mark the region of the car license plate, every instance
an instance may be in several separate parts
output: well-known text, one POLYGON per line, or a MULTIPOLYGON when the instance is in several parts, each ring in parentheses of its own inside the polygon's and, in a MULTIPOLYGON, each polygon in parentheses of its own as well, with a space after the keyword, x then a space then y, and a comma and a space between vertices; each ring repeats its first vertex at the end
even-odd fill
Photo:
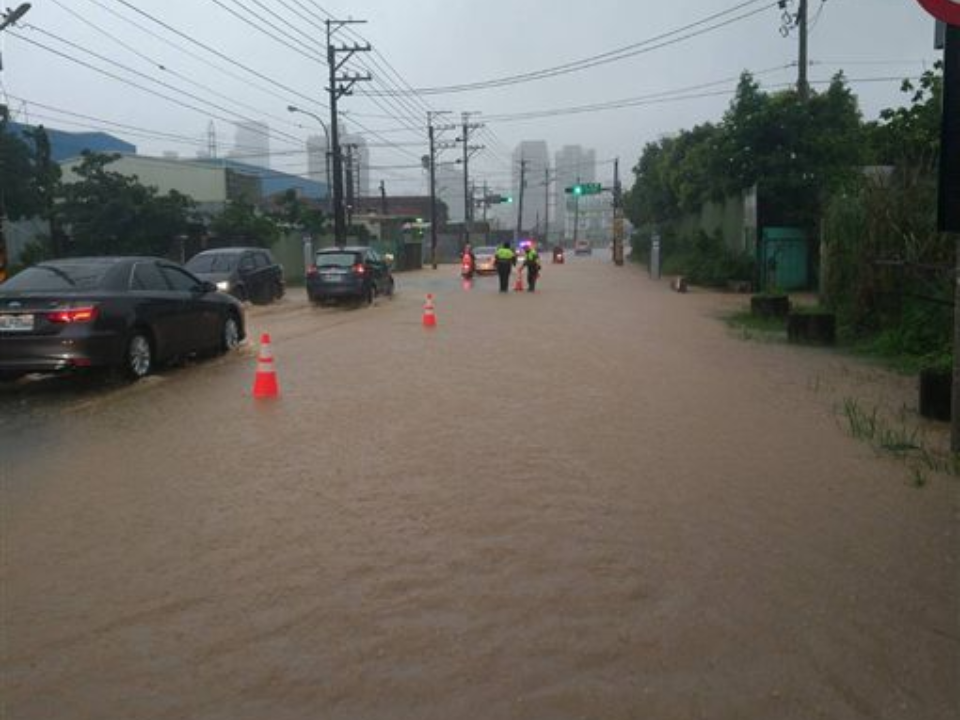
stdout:
POLYGON ((32 331, 34 328, 34 314, 0 314, 0 331, 6 331, 19 332, 32 331))
POLYGON ((321 275, 323 280, 331 282, 339 282, 343 279, 343 275, 336 273, 325 273, 321 275))

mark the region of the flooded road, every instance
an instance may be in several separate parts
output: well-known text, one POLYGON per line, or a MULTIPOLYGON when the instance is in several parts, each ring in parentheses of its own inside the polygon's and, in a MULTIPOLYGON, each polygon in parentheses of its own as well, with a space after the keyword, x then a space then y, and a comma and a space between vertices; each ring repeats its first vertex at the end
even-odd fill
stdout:
POLYGON ((887 718, 956 719, 960 700, 957 480, 934 474, 924 488, 911 487, 902 466, 843 432, 833 406, 848 395, 908 397, 907 383, 834 354, 740 341, 715 317, 719 307, 743 300, 704 293, 676 295, 635 269, 593 258, 546 266, 538 294, 497 294, 493 277, 463 289, 452 268, 400 275, 398 296, 362 310, 312 309, 295 289, 280 305, 250 312, 251 333, 271 332, 283 397, 260 404, 250 398, 256 352, 251 343, 239 354, 168 370, 135 386, 57 380, 0 390, 2 720, 401 718, 804 719, 887 718), (439 328, 425 332, 419 318, 425 292, 434 292, 439 328))

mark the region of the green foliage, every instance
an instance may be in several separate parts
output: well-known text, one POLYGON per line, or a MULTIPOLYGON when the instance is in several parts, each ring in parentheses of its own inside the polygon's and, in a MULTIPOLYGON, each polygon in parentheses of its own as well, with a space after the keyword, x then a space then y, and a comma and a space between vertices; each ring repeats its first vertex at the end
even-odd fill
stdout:
POLYGON ((692 284, 711 287, 724 287, 729 280, 743 280, 752 278, 754 261, 750 256, 731 252, 724 244, 718 233, 712 237, 701 231, 693 239, 669 237, 669 241, 662 244, 663 261, 662 272, 668 275, 684 275, 692 284))
POLYGON ((757 333, 763 335, 774 336, 778 339, 786 341, 786 325, 785 318, 756 315, 747 309, 729 315, 724 319, 729 327, 744 331, 745 339, 750 339, 745 335, 749 332, 751 337, 757 333))
POLYGON ((841 326, 864 352, 884 359, 898 369, 909 372, 930 366, 950 365, 952 320, 952 269, 955 263, 955 245, 949 236, 938 233, 936 222, 936 158, 938 152, 942 79, 938 69, 925 73, 918 86, 905 82, 903 88, 910 96, 910 105, 881 112, 881 121, 868 126, 867 136, 873 161, 895 166, 860 178, 828 202, 823 225, 825 271, 823 279, 824 303, 836 312, 841 326))
POLYGON ((867 124, 868 138, 872 163, 877 164, 917 168, 929 173, 934 168, 939 152, 942 98, 943 91, 942 62, 938 61, 932 70, 925 71, 918 82, 904 80, 901 88, 902 92, 910 97, 910 104, 897 108, 882 110, 880 120, 867 124))
POLYGON ((5 212, 10 219, 17 220, 33 217, 48 217, 53 204, 54 189, 60 176, 60 167, 51 161, 49 140, 43 127, 27 131, 22 138, 10 133, 5 120, 0 120, 0 187, 3 191, 5 212))
POLYGON ((186 196, 173 191, 160 196, 155 188, 142 185, 136 178, 110 171, 107 166, 118 157, 85 152, 82 161, 75 169, 79 181, 59 185, 58 194, 59 201, 56 210, 57 223, 68 230, 71 241, 70 253, 76 255, 142 254, 166 255, 173 239, 189 230, 189 215, 194 203, 186 196))
POLYGON ((274 218, 259 213, 253 205, 245 200, 236 200, 228 202, 225 208, 210 224, 210 230, 219 237, 237 245, 255 245, 263 247, 269 247, 280 237, 280 230, 274 218))
POLYGON ((326 221, 326 215, 320 210, 312 207, 307 201, 300 197, 294 189, 288 189, 280 198, 277 209, 272 215, 276 221, 296 228, 305 231, 315 238, 329 231, 326 221))
POLYGON ((636 181, 624 200, 628 218, 637 226, 653 223, 662 226, 698 210, 705 203, 741 193, 744 189, 759 185, 764 204, 764 213, 778 224, 815 228, 824 202, 829 195, 849 182, 864 158, 863 130, 857 100, 848 88, 842 75, 836 75, 827 90, 802 101, 793 90, 770 94, 762 92, 749 73, 744 73, 730 107, 719 124, 705 124, 646 145, 634 172, 636 181))

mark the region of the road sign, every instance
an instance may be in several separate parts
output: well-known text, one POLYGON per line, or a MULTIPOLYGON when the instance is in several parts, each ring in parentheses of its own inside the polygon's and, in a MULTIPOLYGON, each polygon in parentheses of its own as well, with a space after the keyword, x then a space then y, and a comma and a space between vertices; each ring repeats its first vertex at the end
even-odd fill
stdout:
POLYGON ((938 19, 949 24, 960 27, 960 0, 917 0, 925 10, 938 19))
POLYGON ((601 183, 579 183, 565 188, 565 193, 579 196, 580 195, 586 195, 599 194, 603 189, 601 183))

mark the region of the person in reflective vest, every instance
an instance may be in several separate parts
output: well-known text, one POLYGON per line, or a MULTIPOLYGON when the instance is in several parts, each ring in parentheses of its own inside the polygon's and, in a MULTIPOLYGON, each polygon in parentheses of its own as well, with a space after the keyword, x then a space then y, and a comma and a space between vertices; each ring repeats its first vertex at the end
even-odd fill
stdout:
POLYGON ((505 241, 497 250, 495 254, 495 263, 498 274, 500 283, 500 293, 507 293, 509 290, 509 280, 512 269, 516 264, 517 259, 516 254, 512 249, 509 242, 505 241))
POLYGON ((528 292, 534 292, 535 288, 540 272, 540 264, 539 255, 536 249, 535 245, 531 244, 525 253, 524 266, 527 271, 528 292))

